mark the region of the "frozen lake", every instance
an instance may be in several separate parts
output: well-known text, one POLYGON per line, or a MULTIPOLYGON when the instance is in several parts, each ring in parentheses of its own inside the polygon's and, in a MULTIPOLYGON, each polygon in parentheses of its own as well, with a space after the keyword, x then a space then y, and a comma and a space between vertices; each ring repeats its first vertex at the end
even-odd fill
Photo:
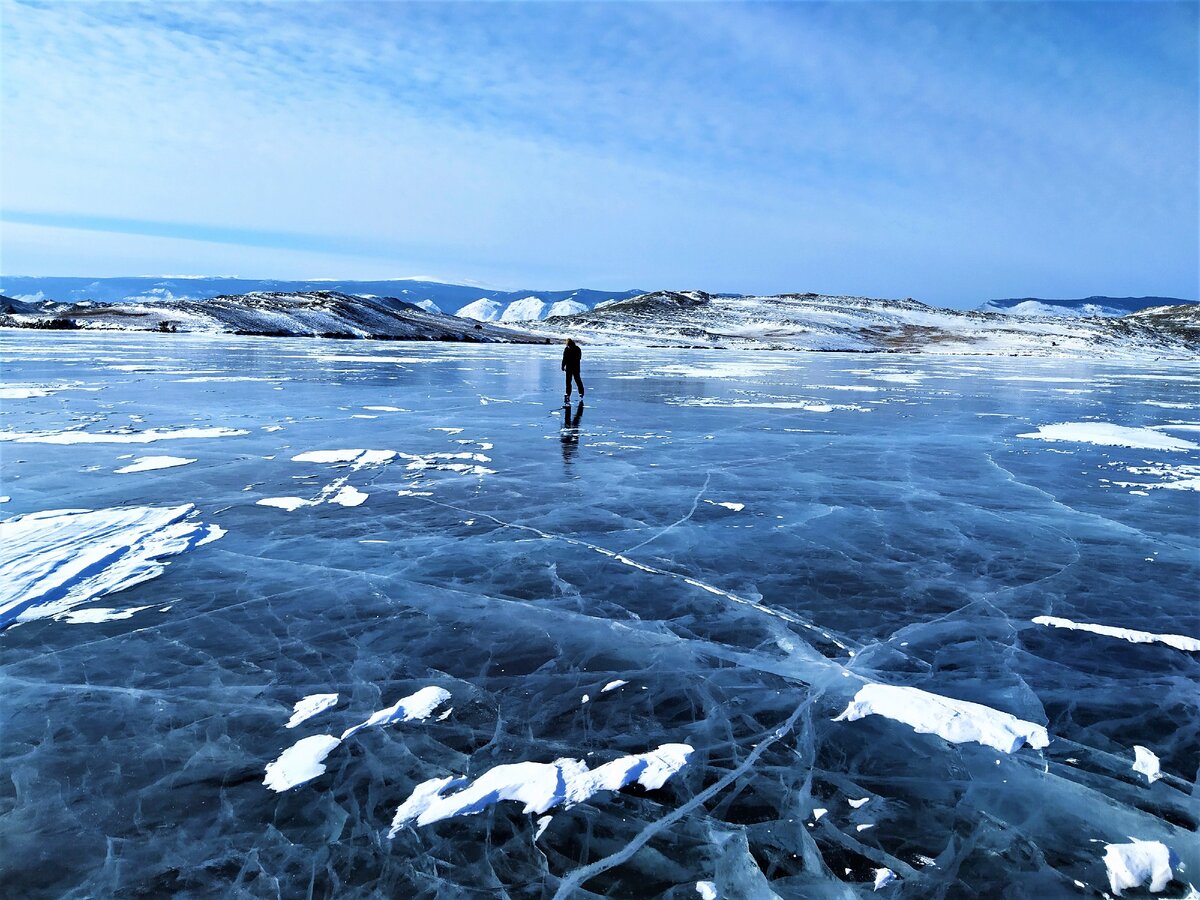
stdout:
POLYGON ((897 896, 1096 896, 1111 889, 1106 846, 1159 841, 1171 851, 1168 897, 1200 884, 1198 522, 1200 518, 1200 367, 1181 363, 1116 364, 1000 358, 583 349, 587 405, 561 408, 560 348, 3 331, 0 686, 3 693, 0 835, 6 896, 490 896, 670 896, 788 897, 897 896))

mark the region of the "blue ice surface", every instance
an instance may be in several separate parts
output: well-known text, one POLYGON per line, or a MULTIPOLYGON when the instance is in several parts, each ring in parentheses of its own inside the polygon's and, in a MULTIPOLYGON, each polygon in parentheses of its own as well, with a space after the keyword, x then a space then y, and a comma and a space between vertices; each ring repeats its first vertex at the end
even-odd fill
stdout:
POLYGON ((195 504, 201 521, 227 529, 224 538, 170 558, 164 574, 92 605, 149 610, 95 625, 40 618, 1 631, 0 841, 6 893, 20 897, 173 895, 313 896, 695 896, 695 881, 715 881, 722 896, 838 896, 844 884, 867 892, 878 867, 897 872, 889 891, 907 896, 1068 896, 1105 890, 1103 843, 1161 839, 1182 859, 1172 891, 1197 880, 1200 653, 1031 624, 1037 615, 1199 638, 1196 491, 1124 486, 1183 478, 1200 454, 1020 439, 1043 424, 1102 421, 1200 441, 1196 365, 997 358, 584 348, 587 406, 562 409, 558 348, 15 331, 0 333, 5 385, 52 385, 49 395, 1 401, 0 432, 227 427, 248 435, 135 444, 1 443, 3 517, 51 509, 195 504), (395 807, 428 778, 478 775, 501 763, 578 758, 593 766, 672 741, 695 747, 687 767, 658 790, 625 789, 557 812, 542 838, 517 804, 385 837, 395 807), (952 744, 881 716, 833 722, 866 681, 910 686, 987 706, 1049 728, 1050 746, 1005 754, 975 743, 952 744), (372 729, 329 754, 325 775, 279 795, 262 786, 264 767, 299 737, 341 730, 428 684, 451 691, 449 717, 372 729), (267 497, 317 498, 336 478, 368 496, 358 507, 326 502, 289 511, 256 504, 267 497), (299 453, 352 448, 408 453, 382 465, 292 462, 299 453), (338 691, 341 703, 292 731, 282 727, 301 696, 338 691), (190 466, 116 475, 128 454, 196 457, 190 466), (1159 755, 1165 777, 1151 785, 1131 769, 1136 744, 1159 755), (440 454, 478 453, 480 471, 443 469, 440 454))

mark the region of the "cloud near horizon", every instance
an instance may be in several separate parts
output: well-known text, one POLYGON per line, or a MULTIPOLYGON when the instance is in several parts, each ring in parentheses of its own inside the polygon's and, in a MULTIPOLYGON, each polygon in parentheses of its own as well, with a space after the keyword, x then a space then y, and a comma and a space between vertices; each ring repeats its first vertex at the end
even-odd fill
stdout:
POLYGON ((3 21, 0 168, 3 268, 7 274, 109 275, 173 271, 271 277, 379 278, 422 272, 508 287, 673 287, 764 292, 803 290, 913 297, 958 306, 997 296, 1200 295, 1197 6, 1193 4, 398 4, 200 3, 8 3, 3 21))

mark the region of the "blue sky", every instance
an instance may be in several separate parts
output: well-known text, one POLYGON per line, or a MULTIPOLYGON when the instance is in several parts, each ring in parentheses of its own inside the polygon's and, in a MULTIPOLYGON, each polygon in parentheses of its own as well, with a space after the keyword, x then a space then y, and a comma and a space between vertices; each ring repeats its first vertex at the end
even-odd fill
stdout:
POLYGON ((812 291, 905 297, 958 307, 1006 296, 1200 295, 1199 6, 1195 3, 500 4, 298 3, 25 3, 3 0, 0 114, 0 270, 7 274, 85 275, 172 274, 362 278, 426 275, 503 287, 696 288, 745 292, 812 291))

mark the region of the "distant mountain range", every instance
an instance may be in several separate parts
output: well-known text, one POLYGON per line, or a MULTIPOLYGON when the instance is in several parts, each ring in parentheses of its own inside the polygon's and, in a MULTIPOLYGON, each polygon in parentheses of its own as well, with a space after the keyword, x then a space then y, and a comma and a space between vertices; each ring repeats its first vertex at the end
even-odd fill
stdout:
POLYGON ((939 309, 911 300, 796 294, 759 297, 664 291, 605 301, 588 310, 581 301, 555 300, 568 313, 546 317, 546 300, 528 297, 510 301, 501 311, 498 300, 472 300, 462 318, 435 312, 395 297, 364 297, 326 290, 293 292, 254 292, 205 298, 63 303, 0 297, 0 326, 45 329, 92 329, 409 340, 542 343, 570 336, 589 344, 828 351, 1071 356, 1093 358, 1163 356, 1195 358, 1200 352, 1200 304, 1148 308, 1122 317, 1048 317, 939 309), (479 321, 465 316, 500 318, 514 307, 523 320, 479 321))
POLYGON ((76 303, 19 300, 0 296, 0 326, 61 330, 85 329, 223 333, 268 336, 307 336, 333 338, 366 338, 400 340, 431 340, 505 343, 546 343, 546 338, 494 325, 433 312, 395 298, 369 298, 328 291, 305 292, 260 292, 200 299, 171 299, 110 303, 83 301, 76 303))
POLYGON ((1159 297, 1121 297, 1094 296, 1080 299, 1067 299, 1019 298, 990 300, 977 307, 977 311, 1030 316, 1080 317, 1095 316, 1123 316, 1146 308, 1184 305, 1198 302, 1179 298, 1159 297))
POLYGON ((486 322, 530 321, 584 311, 606 301, 623 299, 645 293, 639 290, 612 292, 588 289, 561 291, 495 291, 464 285, 417 279, 396 279, 371 281, 281 280, 210 277, 141 276, 102 278, 22 276, 0 276, 0 294, 19 301, 36 303, 42 301, 146 304, 167 301, 198 301, 224 296, 270 293, 297 294, 327 291, 367 298, 396 298, 435 313, 443 312, 486 322))
POLYGON ((808 294, 793 294, 758 297, 719 295, 693 292, 657 292, 604 305, 588 312, 526 325, 539 334, 571 335, 582 342, 639 345, 828 351, 1077 356, 1089 357, 1172 356, 1195 357, 1200 350, 1200 304, 1187 304, 1147 309, 1123 317, 1047 318, 934 308, 916 301, 808 294))

